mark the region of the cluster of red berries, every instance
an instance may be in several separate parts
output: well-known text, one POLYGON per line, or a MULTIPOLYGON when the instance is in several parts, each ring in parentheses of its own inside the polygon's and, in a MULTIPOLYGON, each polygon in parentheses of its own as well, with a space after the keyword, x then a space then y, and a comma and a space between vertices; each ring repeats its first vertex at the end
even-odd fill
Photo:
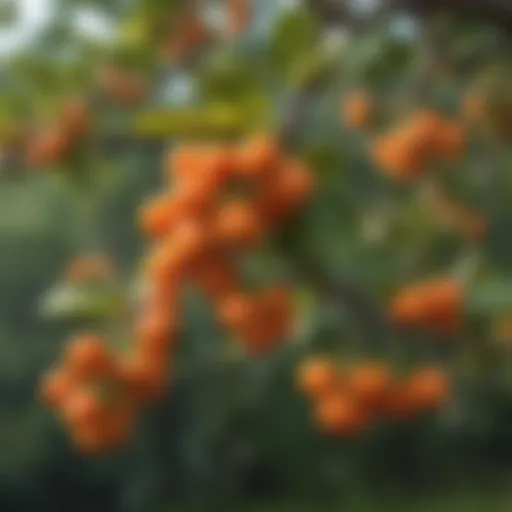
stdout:
POLYGON ((449 398, 449 384, 447 375, 443 370, 436 367, 426 367, 418 369, 406 376, 396 377, 387 364, 380 362, 366 362, 347 367, 337 364, 327 357, 315 357, 306 360, 297 370, 297 386, 312 403, 314 420, 321 432, 337 436, 353 436, 361 433, 379 419, 405 420, 435 411, 449 398))

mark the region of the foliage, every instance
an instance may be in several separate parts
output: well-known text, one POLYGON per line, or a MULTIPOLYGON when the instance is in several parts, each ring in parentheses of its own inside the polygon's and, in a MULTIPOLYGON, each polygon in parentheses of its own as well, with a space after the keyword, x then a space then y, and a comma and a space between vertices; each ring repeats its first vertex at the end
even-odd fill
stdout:
POLYGON ((157 510, 167 503, 202 507, 301 498, 335 511, 341 498, 348 510, 359 510, 359 494, 438 490, 470 481, 497 483, 509 472, 512 449, 508 426, 512 413, 511 344, 512 286, 512 246, 509 237, 511 184, 508 169, 511 159, 510 42, 493 27, 465 22, 456 15, 419 19, 408 38, 399 33, 393 13, 341 32, 325 27, 322 14, 306 1, 279 10, 272 1, 255 2, 250 24, 226 25, 226 6, 237 2, 207 2, 210 16, 193 17, 195 2, 56 0, 52 20, 12 55, 0 79, 1 184, 0 189, 0 377, 4 385, 0 400, 0 504, 4 510, 157 510), (132 336, 133 310, 138 309, 147 243, 136 222, 140 205, 165 185, 164 159, 188 143, 243 145, 258 130, 283 140, 287 152, 307 165, 316 189, 308 202, 243 261, 243 272, 253 284, 285 282, 292 293, 296 319, 284 345, 261 358, 244 351, 218 323, 210 305, 190 289, 182 298, 181 331, 166 396, 146 409, 137 422, 134 438, 120 451, 91 458, 78 454, 55 417, 34 396, 40 377, 65 348, 62 342, 77 330, 102 328, 117 350, 132 336), (296 387, 296 369, 319 354, 350 368, 377 360, 402 379, 427 365, 441 367, 451 386, 427 412, 403 421, 376 419, 361 436, 335 437, 319 434, 310 405, 296 387), (100 282, 74 282, 63 271, 73 259, 89 253, 105 254, 116 272, 100 282), (72 21, 87 8, 113 22, 105 40, 81 32, 72 21), (440 277, 457 291, 448 296, 424 285, 440 277), (88 105, 84 114, 73 102, 77 96, 88 105))

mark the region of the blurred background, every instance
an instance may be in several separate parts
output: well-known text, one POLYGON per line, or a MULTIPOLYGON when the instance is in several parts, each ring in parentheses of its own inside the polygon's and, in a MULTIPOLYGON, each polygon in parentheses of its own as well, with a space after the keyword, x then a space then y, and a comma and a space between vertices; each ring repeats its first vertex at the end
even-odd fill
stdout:
POLYGON ((503 512, 512 508, 512 435, 512 287, 511 62, 512 9, 507 0, 385 1, 250 0, 246 2, 155 0, 0 0, 0 509, 6 512, 220 510, 472 511, 503 512), (246 266, 253 280, 285 279, 292 289, 298 317, 291 338, 268 357, 252 357, 233 347, 204 300, 187 295, 177 361, 164 399, 141 413, 133 440, 115 454, 84 456, 73 447, 59 419, 38 399, 38 380, 59 357, 68 336, 104 315, 106 297, 132 293, 148 243, 137 227, 137 207, 163 186, 163 156, 184 140, 234 140, 258 129, 280 130, 291 152, 309 164, 316 186, 312 199, 246 266), (400 369, 439 363, 450 377, 450 399, 436 412, 398 423, 378 422, 360 437, 338 438, 319 433, 310 405, 296 385, 296 369, 305 359, 320 353, 344 361, 382 360, 400 369), (416 109, 435 109, 464 125, 465 152, 404 186, 372 160, 372 142, 416 109), (406 284, 433 275, 448 275, 464 284, 464 326, 449 336, 391 328, 382 320, 393 292, 406 284), (63 159, 48 157, 48 145, 27 155, 27 141, 51 129, 65 97, 87 97, 95 129, 63 159), (65 276, 70 261, 86 253, 103 253, 117 270, 115 290, 85 290, 65 276), (464 99, 476 90, 488 108, 471 124, 464 99), (347 100, 363 90, 370 99, 354 111, 347 111, 347 100), (372 122, 363 120, 371 102, 372 122))

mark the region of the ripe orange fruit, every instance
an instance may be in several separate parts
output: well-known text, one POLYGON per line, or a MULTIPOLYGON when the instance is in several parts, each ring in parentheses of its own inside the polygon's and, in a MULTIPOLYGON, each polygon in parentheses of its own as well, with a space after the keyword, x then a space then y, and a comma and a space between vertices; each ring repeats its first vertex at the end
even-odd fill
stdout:
POLYGON ((357 400, 370 407, 375 407, 380 408, 385 404, 391 385, 391 373, 389 369, 385 364, 377 363, 366 363, 355 367, 349 373, 347 377, 347 384, 357 400))
POLYGON ((191 265, 201 261, 210 248, 211 244, 211 235, 209 231, 208 226, 201 222, 195 221, 187 221, 180 224, 177 228, 174 235, 174 255, 177 262, 181 262, 184 268, 189 269, 191 265))
POLYGON ((315 408, 315 418, 319 427, 324 433, 337 435, 348 436, 359 434, 366 425, 368 421, 368 416, 363 407, 359 404, 355 398, 349 394, 338 391, 320 396, 315 408))
POLYGON ((149 358, 143 353, 137 352, 129 355, 122 360, 121 365, 121 371, 122 379, 125 384, 130 395, 135 401, 142 400, 155 400, 160 398, 165 394, 167 382, 166 381, 166 372, 168 363, 165 359, 156 360, 149 358))
POLYGON ((333 363, 328 358, 311 358, 303 362, 299 367, 296 373, 296 383, 298 388, 310 398, 317 398, 330 393, 338 388, 340 384, 338 372, 333 363))
POLYGON ((172 234, 161 241, 154 249, 148 260, 148 271, 151 279, 165 283, 169 286, 175 287, 197 263, 203 259, 204 255, 208 253, 210 242, 210 234, 205 226, 199 222, 189 220, 180 223, 172 234))
POLYGON ((444 334, 451 334, 459 327, 461 318, 463 295, 461 285, 449 278, 439 277, 425 282, 412 284, 399 291, 391 301, 390 314, 394 322, 400 325, 405 325, 423 327, 444 334))
POLYGON ((61 368, 56 368, 49 371, 44 375, 40 384, 40 394, 44 402, 49 406, 53 408, 60 408, 72 393, 75 389, 76 383, 74 379, 68 372, 61 368))
POLYGON ((75 448, 81 453, 85 455, 98 455, 105 452, 106 446, 104 435, 103 425, 100 423, 98 424, 88 424, 78 425, 70 430, 70 434, 75 448))
POLYGON ((449 393, 449 383, 446 373, 441 369, 433 367, 429 367, 418 371, 411 376, 407 384, 413 405, 415 409, 420 412, 429 411, 435 409, 441 405, 448 399, 449 393))
POLYGON ((243 200, 232 200, 221 207, 215 220, 215 233, 216 237, 222 244, 233 247, 247 247, 252 245, 258 241, 262 236, 263 228, 259 215, 254 205, 247 201, 243 200))
POLYGON ((164 169, 166 174, 171 182, 189 181, 188 180, 197 178, 197 169, 205 165, 205 157, 203 147, 199 145, 181 145, 170 150, 165 157, 164 169))
POLYGON ((241 145, 238 151, 236 159, 236 166, 235 173, 241 177, 253 179, 262 177, 266 175, 277 168, 281 155, 281 151, 276 141, 272 136, 264 134, 259 134, 254 136, 241 145))
POLYGON ((64 404, 63 411, 64 418, 67 424, 71 426, 84 425, 96 425, 100 423, 105 409, 105 405, 101 400, 92 390, 82 387, 74 391, 64 404))
POLYGON ((255 301, 248 296, 242 293, 232 293, 222 299, 219 303, 219 317, 222 323, 227 327, 237 332, 245 329, 251 323, 256 311, 256 306, 255 301))
POLYGON ((88 378, 94 376, 105 376, 111 374, 114 368, 114 364, 111 355, 108 350, 104 339, 95 334, 89 333, 85 333, 76 336, 70 340, 65 352, 65 363, 67 368, 71 374, 79 378, 88 378))
POLYGON ((384 173, 393 178, 402 181, 407 180, 419 174, 424 169, 424 163, 418 153, 414 143, 401 134, 387 134, 374 140, 371 152, 374 160, 377 165, 384 173))
POLYGON ((198 145, 194 146, 187 146, 175 149, 176 155, 171 155, 170 160, 170 168, 175 179, 178 183, 191 182, 206 181, 212 190, 217 191, 232 175, 236 163, 234 151, 229 146, 217 145, 198 145))
POLYGON ((180 205, 182 210, 188 217, 193 218, 195 217, 202 218, 210 214, 217 200, 218 184, 215 180, 210 177, 206 177, 203 179, 198 178, 181 182, 175 194, 176 198, 180 205))
POLYGON ((185 214, 183 202, 167 193, 165 193, 151 199, 142 206, 139 211, 139 225, 142 231, 147 235, 156 238, 161 238, 165 236, 184 218, 185 214))
POLYGON ((174 341, 176 325, 176 319, 173 318, 173 312, 158 308, 148 311, 139 318, 136 327, 136 342, 139 349, 150 358, 166 358, 168 352, 174 341))

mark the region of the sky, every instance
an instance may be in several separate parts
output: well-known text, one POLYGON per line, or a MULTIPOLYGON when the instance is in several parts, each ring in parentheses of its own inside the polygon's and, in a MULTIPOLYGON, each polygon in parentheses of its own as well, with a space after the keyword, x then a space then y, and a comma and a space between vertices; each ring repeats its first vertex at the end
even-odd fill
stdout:
POLYGON ((0 3, 15 2, 18 4, 18 19, 15 24, 6 28, 0 28, 0 53, 4 55, 8 54, 21 45, 26 38, 43 26, 49 19, 51 15, 51 0, 0 0, 0 3))

